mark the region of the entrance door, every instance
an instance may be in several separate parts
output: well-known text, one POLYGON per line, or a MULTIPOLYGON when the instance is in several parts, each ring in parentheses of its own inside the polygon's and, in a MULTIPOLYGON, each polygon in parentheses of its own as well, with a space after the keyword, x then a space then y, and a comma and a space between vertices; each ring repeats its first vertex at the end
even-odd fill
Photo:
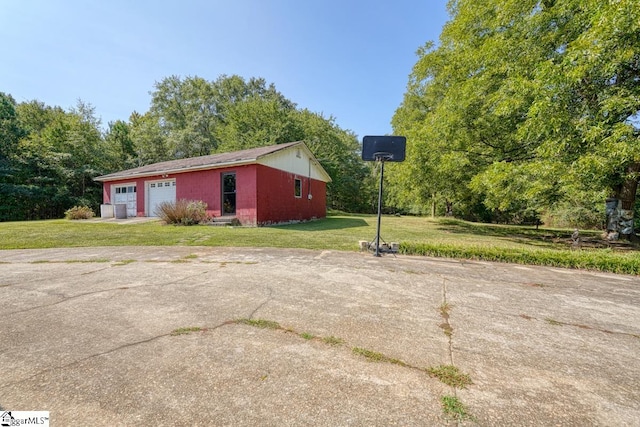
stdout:
POLYGON ((223 173, 222 176, 222 215, 235 215, 236 211, 236 173, 223 173))

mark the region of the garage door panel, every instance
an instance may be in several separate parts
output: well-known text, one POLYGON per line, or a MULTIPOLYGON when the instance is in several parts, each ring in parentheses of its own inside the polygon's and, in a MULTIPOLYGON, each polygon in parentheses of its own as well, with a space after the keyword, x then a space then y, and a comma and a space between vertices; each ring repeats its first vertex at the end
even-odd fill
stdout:
POLYGON ((165 181, 150 182, 148 186, 148 211, 147 216, 154 217, 159 216, 156 212, 159 205, 165 202, 176 202, 176 184, 175 180, 167 180, 165 181))
POLYGON ((113 188, 114 195, 113 196, 113 204, 127 204, 127 217, 133 217, 137 216, 137 193, 135 185, 127 184, 129 185, 118 185, 113 188))

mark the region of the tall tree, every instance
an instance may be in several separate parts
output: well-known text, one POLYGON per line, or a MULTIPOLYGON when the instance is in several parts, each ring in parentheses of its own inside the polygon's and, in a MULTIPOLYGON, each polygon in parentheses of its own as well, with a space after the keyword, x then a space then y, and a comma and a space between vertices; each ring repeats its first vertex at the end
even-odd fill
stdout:
POLYGON ((355 135, 338 127, 333 119, 300 109, 261 77, 246 80, 241 77, 221 75, 215 82, 196 77, 181 78, 173 75, 157 83, 152 94, 152 106, 149 113, 131 118, 131 138, 138 153, 138 158, 141 163, 220 152, 225 152, 301 140, 305 140, 333 179, 328 188, 328 204, 333 208, 352 211, 366 209, 369 205, 369 197, 364 190, 367 175, 365 167, 358 157, 359 145, 355 135))
POLYGON ((152 93, 152 102, 151 113, 160 120, 160 124, 167 135, 167 145, 173 157, 177 158, 198 156, 209 154, 218 147, 218 142, 215 138, 214 130, 217 119, 217 104, 214 90, 209 82, 199 77, 188 77, 183 80, 177 76, 171 76, 156 83, 155 89, 152 93))
POLYGON ((121 120, 117 120, 114 122, 109 122, 107 131, 104 137, 105 149, 105 154, 109 164, 108 167, 109 170, 118 170, 131 168, 137 166, 137 158, 129 124, 121 120))
POLYGON ((101 141, 100 122, 95 117, 93 106, 79 101, 77 107, 67 112, 58 107, 49 107, 38 101, 32 101, 17 106, 18 119, 26 135, 20 140, 14 156, 17 167, 14 181, 16 193, 18 197, 19 215, 17 219, 41 219, 61 217, 65 210, 75 205, 86 205, 96 209, 101 197, 101 186, 94 182, 93 178, 104 171, 101 141))
POLYGON ((371 209, 371 202, 372 196, 368 170, 359 157, 360 148, 357 138, 352 132, 341 129, 335 122, 333 117, 326 118, 321 115, 305 109, 297 112, 293 117, 293 128, 297 129, 297 135, 296 140, 304 140, 322 165, 332 178, 332 182, 327 185, 327 202, 329 207, 340 210, 349 211, 367 211, 371 209))
POLYGON ((175 159, 174 155, 170 152, 167 142, 166 131, 161 127, 159 118, 152 113, 148 112, 142 115, 134 111, 129 118, 130 137, 133 143, 138 166, 149 164, 162 161, 175 159))
POLYGON ((597 195, 606 187, 620 198, 627 209, 634 204, 637 183, 638 131, 628 119, 639 111, 638 67, 640 50, 638 9, 632 1, 567 0, 563 1, 514 0, 478 2, 459 0, 449 3, 451 19, 444 28, 438 48, 428 45, 419 52, 419 59, 412 73, 405 99, 394 117, 394 127, 418 139, 405 171, 425 170, 431 178, 425 185, 415 184, 412 191, 422 195, 454 188, 453 195, 458 203, 464 203, 465 194, 480 195, 486 208, 512 219, 533 216, 573 199, 577 193, 597 195))
POLYGON ((10 95, 0 92, 0 221, 5 220, 19 219, 20 209, 20 189, 16 182, 15 176, 18 167, 15 160, 17 148, 20 139, 24 132, 20 126, 16 110, 16 104, 14 99, 10 95))

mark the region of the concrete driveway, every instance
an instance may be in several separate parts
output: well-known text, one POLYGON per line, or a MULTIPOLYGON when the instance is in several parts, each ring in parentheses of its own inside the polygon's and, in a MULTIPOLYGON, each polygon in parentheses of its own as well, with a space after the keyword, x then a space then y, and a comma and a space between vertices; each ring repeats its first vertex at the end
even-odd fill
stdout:
POLYGON ((0 410, 50 410, 51 426, 177 425, 278 426, 325 425, 350 426, 529 425, 535 426, 640 425, 640 279, 636 277, 551 268, 400 256, 376 258, 368 254, 304 250, 177 247, 119 247, 0 251, 0 410), (463 381, 456 386, 447 385, 448 379, 463 381), (452 373, 448 378, 436 375, 444 371, 452 373))

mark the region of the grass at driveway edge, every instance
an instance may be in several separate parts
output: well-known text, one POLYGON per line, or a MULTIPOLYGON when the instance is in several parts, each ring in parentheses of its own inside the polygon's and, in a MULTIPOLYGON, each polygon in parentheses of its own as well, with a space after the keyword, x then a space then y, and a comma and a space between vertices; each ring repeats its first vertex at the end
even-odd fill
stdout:
MULTIPOLYGON (((0 249, 29 249, 106 246, 187 246, 248 247, 269 247, 351 251, 358 251, 358 240, 371 240, 376 233, 376 215, 331 214, 325 219, 296 224, 253 228, 249 227, 169 226, 156 222, 131 223, 126 225, 100 222, 57 220, 0 223, 0 249)), ((416 255, 596 270, 607 272, 640 275, 640 253, 633 247, 629 247, 623 252, 605 248, 593 248, 571 251, 565 242, 571 234, 571 230, 535 229, 531 227, 502 226, 491 224, 481 224, 442 218, 403 217, 385 216, 382 221, 381 235, 387 241, 400 242, 400 254, 416 255)), ((597 235, 597 231, 584 231, 592 240, 597 235)))
POLYGON ((400 247, 400 254, 415 255, 500 262, 521 264, 593 270, 623 274, 640 275, 640 256, 637 252, 625 253, 619 253, 606 249, 574 251, 568 250, 526 248, 518 249, 497 247, 459 246, 455 245, 405 242, 401 242, 400 247))

